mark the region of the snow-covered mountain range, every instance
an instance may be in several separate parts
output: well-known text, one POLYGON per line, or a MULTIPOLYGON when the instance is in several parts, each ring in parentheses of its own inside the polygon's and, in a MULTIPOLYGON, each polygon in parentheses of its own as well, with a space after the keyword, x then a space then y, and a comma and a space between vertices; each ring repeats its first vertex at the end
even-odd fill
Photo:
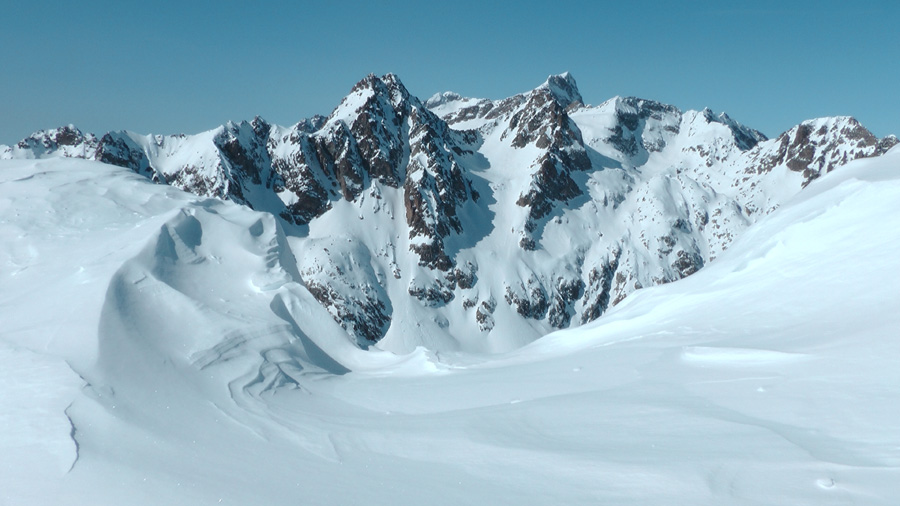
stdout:
MULTIPOLYGON (((650 100, 616 97, 596 106, 585 105, 571 74, 555 75, 533 90, 501 100, 467 98, 447 92, 423 101, 411 94, 394 74, 360 80, 328 117, 317 116, 284 128, 257 118, 195 135, 142 135, 121 131, 94 137, 71 126, 37 133, 11 147, 0 146, 0 159, 71 157, 95 160, 119 166, 202 197, 224 198, 279 217, 267 226, 272 259, 305 287, 356 345, 406 353, 421 345, 436 351, 509 351, 552 331, 593 321, 637 289, 672 282, 694 273, 716 258, 748 227, 783 204, 817 178, 852 160, 881 155, 899 142, 893 135, 880 140, 851 117, 822 118, 803 122, 774 139, 713 111, 686 111, 650 100)), ((178 226, 169 231, 173 249, 197 239, 178 226)))

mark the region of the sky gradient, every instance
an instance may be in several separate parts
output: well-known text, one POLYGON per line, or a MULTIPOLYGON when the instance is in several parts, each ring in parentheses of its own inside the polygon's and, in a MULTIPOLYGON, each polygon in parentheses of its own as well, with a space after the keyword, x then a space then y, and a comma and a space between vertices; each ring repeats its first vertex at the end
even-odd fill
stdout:
POLYGON ((365 2, 178 2, 163 0, 152 3, 88 0, 79 2, 18 2, 5 8, 0 27, 3 72, 0 81, 0 144, 12 144, 34 131, 73 123, 84 131, 98 133, 125 129, 144 134, 199 133, 231 120, 252 119, 256 114, 276 124, 289 125, 314 114, 328 114, 357 81, 369 73, 395 72, 414 95, 424 99, 437 92, 452 90, 466 96, 499 99, 537 87, 550 74, 572 72, 587 103, 598 104, 615 95, 655 99, 686 110, 710 107, 772 137, 807 118, 838 115, 853 115, 877 135, 900 134, 900 8, 895 1, 758 1, 739 7, 720 1, 648 2, 565 1, 480 2, 462 0, 448 3, 376 0, 365 2))

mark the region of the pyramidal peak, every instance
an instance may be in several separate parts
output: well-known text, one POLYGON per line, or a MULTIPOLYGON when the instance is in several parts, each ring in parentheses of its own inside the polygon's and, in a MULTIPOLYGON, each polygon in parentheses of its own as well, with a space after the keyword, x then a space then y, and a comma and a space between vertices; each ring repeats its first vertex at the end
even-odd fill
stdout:
POLYGON ((538 89, 547 89, 564 108, 574 103, 583 103, 583 98, 579 91, 574 77, 569 72, 565 72, 557 75, 550 75, 547 79, 538 89))
POLYGON ((385 106, 396 108, 410 99, 411 95, 402 82, 395 74, 389 73, 379 77, 371 73, 356 83, 348 94, 329 116, 329 121, 338 120, 351 121, 372 101, 380 102, 385 106))

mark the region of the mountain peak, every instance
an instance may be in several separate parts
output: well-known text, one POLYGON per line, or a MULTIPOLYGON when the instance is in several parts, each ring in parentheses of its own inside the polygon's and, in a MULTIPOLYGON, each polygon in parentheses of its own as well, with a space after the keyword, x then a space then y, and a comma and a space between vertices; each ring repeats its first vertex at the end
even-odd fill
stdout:
POLYGON ((372 92, 378 94, 387 91, 393 93, 398 93, 408 97, 409 92, 396 74, 392 73, 387 73, 380 77, 371 73, 356 83, 351 90, 350 94, 372 92))
POLYGON ((550 92, 562 106, 566 107, 575 102, 583 103, 583 99, 578 89, 577 84, 573 76, 569 72, 565 72, 557 75, 550 75, 547 79, 538 89, 545 89, 550 91, 550 92))
POLYGON ((436 93, 433 95, 426 101, 425 106, 430 109, 453 102, 460 101, 464 99, 460 94, 450 91, 436 93))
POLYGON ((34 157, 38 158, 56 152, 65 153, 65 156, 78 156, 91 154, 95 152, 99 140, 92 133, 85 134, 72 124, 46 130, 39 130, 18 142, 15 146, 8 147, 3 151, 8 152, 8 156, 23 156, 27 158, 34 157), (13 150, 17 151, 19 155, 13 155, 13 150))
POLYGON ((857 121, 854 117, 848 116, 833 116, 829 117, 822 117, 806 120, 797 125, 788 131, 782 134, 782 136, 808 136, 813 134, 819 137, 828 137, 835 138, 842 137, 856 141, 862 140, 867 144, 874 144, 878 139, 871 132, 857 121))
POLYGON ((329 120, 338 119, 351 122, 370 101, 383 102, 388 108, 397 108, 408 102, 412 96, 397 76, 391 72, 380 77, 370 74, 355 84, 350 92, 330 115, 329 120))
POLYGON ((768 139, 762 132, 748 127, 738 122, 732 118, 725 112, 717 113, 706 107, 697 115, 702 118, 707 123, 718 123, 728 127, 731 131, 737 146, 740 150, 745 151, 754 148, 758 143, 768 139))
POLYGON ((383 82, 390 87, 401 87, 405 88, 400 79, 396 74, 392 73, 386 73, 379 79, 383 82))

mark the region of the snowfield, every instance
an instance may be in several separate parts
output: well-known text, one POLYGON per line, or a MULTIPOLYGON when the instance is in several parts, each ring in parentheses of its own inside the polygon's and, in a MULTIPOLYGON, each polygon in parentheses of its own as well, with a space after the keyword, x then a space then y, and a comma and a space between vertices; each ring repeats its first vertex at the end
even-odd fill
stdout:
POLYGON ((812 182, 794 198, 749 228, 714 261, 684 280, 635 292, 596 322, 551 334, 511 352, 492 355, 417 349, 407 354, 358 347, 302 283, 303 247, 269 214, 155 184, 129 170, 92 161, 61 158, 0 162, 0 505, 203 504, 489 504, 894 505, 900 496, 900 329, 900 147, 880 157, 855 161, 812 182))

